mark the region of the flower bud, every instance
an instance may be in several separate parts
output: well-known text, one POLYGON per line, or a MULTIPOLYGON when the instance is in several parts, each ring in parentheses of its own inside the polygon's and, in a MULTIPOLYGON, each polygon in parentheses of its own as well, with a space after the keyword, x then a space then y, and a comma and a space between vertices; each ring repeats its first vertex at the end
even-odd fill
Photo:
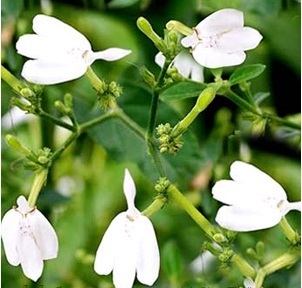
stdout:
POLYGON ((137 21, 137 25, 140 30, 151 40, 160 51, 165 52, 167 49, 165 44, 162 38, 159 37, 154 31, 151 25, 145 18, 141 17, 139 17, 137 21))
POLYGON ((71 108, 73 107, 72 100, 72 95, 70 93, 66 93, 64 96, 64 103, 67 108, 71 108))
POLYGON ((141 67, 140 69, 140 73, 143 79, 149 86, 153 88, 154 86, 155 88, 156 82, 155 77, 153 73, 152 73, 145 67, 141 67))
POLYGON ((25 98, 29 98, 35 95, 35 94, 31 89, 27 88, 23 88, 20 90, 20 94, 25 98))
POLYGON ((186 36, 191 35, 193 32, 193 30, 182 23, 178 21, 172 20, 166 24, 166 28, 171 31, 172 30, 174 30, 186 36))
POLYGON ((211 88, 213 87, 207 87, 209 88, 204 89, 199 96, 196 103, 195 108, 196 106, 199 112, 200 112, 206 109, 208 105, 212 102, 215 97, 216 93, 215 89, 211 88))
POLYGON ((225 243, 228 241, 226 237, 222 234, 220 233, 215 233, 217 234, 213 235, 213 239, 216 243, 220 244, 225 243))
POLYGON ((28 148, 24 147, 16 137, 12 135, 8 134, 6 137, 6 141, 8 145, 17 151, 20 152, 25 155, 30 155, 31 153, 31 152, 28 148))

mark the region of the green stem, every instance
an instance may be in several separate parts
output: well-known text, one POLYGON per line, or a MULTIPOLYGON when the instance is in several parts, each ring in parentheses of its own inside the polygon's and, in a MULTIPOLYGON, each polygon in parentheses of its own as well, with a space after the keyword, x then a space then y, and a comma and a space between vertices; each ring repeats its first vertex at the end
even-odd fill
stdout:
POLYGON ((289 267, 296 263, 300 258, 300 254, 298 250, 293 252, 289 252, 285 253, 276 259, 267 264, 260 269, 258 271, 255 279, 255 283, 257 288, 261 288, 264 280, 266 276, 284 268, 289 267))
POLYGON ((212 239, 212 238, 214 234, 218 233, 218 232, 214 226, 197 210, 193 204, 186 199, 183 195, 174 185, 170 185, 167 190, 168 194, 168 198, 170 201, 170 199, 174 201, 182 207, 187 213, 204 231, 208 236, 212 239))
POLYGON ((165 204, 166 204, 167 200, 165 197, 157 196, 154 201, 142 212, 142 215, 149 217, 156 212, 161 209, 162 209, 165 204))
POLYGON ((150 138, 151 138, 155 127, 155 122, 157 111, 158 102, 160 89, 164 81, 164 78, 166 74, 168 68, 171 62, 169 61, 165 61, 164 65, 157 80, 157 82, 154 88, 152 96, 151 104, 150 113, 147 131, 147 137, 150 138))
POLYGON ((232 101, 234 103, 244 110, 250 111, 251 112, 256 115, 261 116, 261 113, 257 110, 255 106, 249 103, 241 97, 231 90, 227 90, 224 95, 226 97, 232 101))
POLYGON ((86 74, 92 86, 95 90, 100 92, 102 93, 104 92, 105 84, 100 78, 96 75, 91 67, 92 66, 89 66, 86 72, 86 74))
POLYGON ((272 121, 274 121, 278 123, 289 127, 297 130, 301 130, 301 125, 287 120, 279 117, 278 116, 267 113, 263 113, 263 117, 268 119, 272 121))
POLYGON ((1 64, 1 77, 13 90, 19 94, 21 89, 25 87, 24 86, 21 81, 20 81, 4 67, 1 64))
POLYGON ((115 117, 115 110, 109 110, 106 114, 99 116, 93 119, 83 123, 78 126, 78 128, 80 132, 83 132, 105 121, 111 118, 115 117))
POLYGON ((155 147, 153 143, 151 143, 151 139, 149 139, 148 144, 149 152, 152 157, 153 160, 156 166, 161 177, 164 177, 166 175, 164 169, 164 168, 159 157, 158 151, 155 147))
POLYGON ((41 190, 47 179, 48 169, 44 169, 44 168, 37 171, 36 172, 31 190, 28 198, 28 202, 30 207, 34 207, 36 203, 37 198, 41 190))
POLYGON ((66 148, 72 144, 74 140, 75 140, 79 137, 80 133, 80 132, 75 131, 77 132, 73 132, 66 140, 51 156, 49 160, 50 160, 50 166, 66 149, 66 148))
POLYGON ((254 277, 256 273, 252 266, 243 258, 239 255, 238 254, 234 254, 231 259, 232 262, 238 267, 241 272, 243 276, 248 277, 254 278, 252 277, 254 277))
POLYGON ((41 109, 40 109, 38 113, 39 116, 44 119, 50 121, 55 124, 59 126, 67 129, 71 131, 75 131, 75 127, 59 119, 48 113, 47 113, 41 109))
POLYGON ((279 224, 282 229, 284 234, 289 241, 294 245, 298 243, 300 238, 298 234, 296 232, 291 226, 288 222, 285 217, 282 217, 282 218, 279 224))

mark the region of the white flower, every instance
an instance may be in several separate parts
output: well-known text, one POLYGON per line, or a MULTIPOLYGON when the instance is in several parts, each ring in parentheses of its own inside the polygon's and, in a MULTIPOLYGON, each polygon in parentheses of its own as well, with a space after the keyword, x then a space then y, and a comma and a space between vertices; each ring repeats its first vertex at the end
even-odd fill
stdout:
MULTIPOLYGON (((184 51, 181 51, 175 58, 173 62, 173 66, 177 68, 178 72, 184 77, 186 78, 190 78, 195 81, 199 82, 203 82, 204 80, 203 67, 198 64, 188 52, 184 51)), ((163 67, 165 60, 165 56, 161 53, 163 52, 160 52, 156 54, 155 59, 156 64, 157 64, 161 67, 163 67)))
POLYGON ((142 215, 136 208, 134 202, 136 191, 134 182, 128 170, 126 168, 123 187, 127 202, 128 210, 117 215, 113 220, 105 233, 97 251, 94 266, 94 270, 101 275, 109 275, 113 270, 113 282, 116 288, 131 288, 135 279, 135 274, 141 283, 151 286, 156 280, 158 276, 160 263, 159 256, 159 251, 155 233, 151 222, 147 217, 142 215))
POLYGON ((230 171, 230 175, 233 180, 221 180, 216 183, 212 190, 213 198, 230 206, 223 206, 219 209, 215 220, 221 227, 235 231, 251 231, 264 229, 275 226, 280 222, 281 218, 291 210, 297 210, 301 211, 301 202, 297 202, 289 203, 285 192, 281 185, 274 180, 268 175, 252 165, 239 161, 235 161, 231 166, 230 171))
POLYGON ((35 208, 30 207, 24 196, 19 196, 17 200, 18 207, 14 207, 5 214, 2 220, 2 238, 5 252, 8 262, 12 265, 17 267, 20 263, 25 276, 35 281, 41 276, 44 264, 43 260, 53 259, 57 257, 58 249, 58 241, 57 236, 52 226, 42 213, 35 208))
POLYGON ((250 278, 246 278, 244 281, 244 287, 247 288, 257 288, 255 282, 250 278))
POLYGON ((261 34, 255 29, 248 27, 244 27, 244 20, 243 13, 235 9, 222 9, 212 14, 199 23, 193 30, 193 34, 183 38, 181 42, 184 47, 191 47, 191 51, 196 61, 204 67, 212 68, 216 68, 237 65, 243 63, 246 57, 244 51, 253 49, 257 47, 262 38, 261 34))
POLYGON ((17 52, 22 55, 35 60, 29 60, 25 63, 21 74, 27 81, 38 84, 54 84, 69 81, 80 77, 85 74, 86 70, 95 60, 100 59, 108 61, 114 61, 123 58, 132 51, 118 48, 110 48, 106 50, 97 52, 93 52, 90 44, 86 37, 70 26, 53 17, 42 15, 36 15, 33 20, 33 29, 36 34, 27 34, 20 37, 16 44, 17 52))

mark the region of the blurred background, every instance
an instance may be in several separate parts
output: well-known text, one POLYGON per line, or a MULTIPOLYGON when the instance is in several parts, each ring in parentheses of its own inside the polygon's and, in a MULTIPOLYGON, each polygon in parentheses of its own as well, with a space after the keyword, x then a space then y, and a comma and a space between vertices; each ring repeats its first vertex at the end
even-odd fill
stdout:
MULTIPOLYGON (((98 75, 109 81, 115 80, 122 85, 124 93, 118 100, 120 107, 143 128, 147 126, 151 95, 140 74, 140 67, 145 66, 157 76, 160 70, 153 60, 158 51, 136 26, 137 17, 143 16, 148 19, 157 33, 163 37, 165 24, 170 20, 178 20, 192 28, 209 14, 223 8, 237 8, 245 13, 245 25, 257 28, 264 37, 258 48, 249 52, 245 64, 261 63, 266 65, 265 72, 251 82, 252 94, 269 95, 261 106, 264 110, 300 122, 301 99, 300 62, 301 20, 300 1, 286 0, 166 0, 68 0, 3 0, 1 10, 2 38, 1 61, 6 68, 19 78, 25 59, 16 53, 15 44, 18 38, 25 33, 32 33, 32 20, 35 15, 41 13, 55 16, 83 33, 90 41, 94 51, 115 47, 130 49, 134 52, 128 58, 112 63, 97 60, 92 67, 98 75)), ((26 287, 65 288, 113 288, 111 276, 98 276, 93 269, 94 255, 106 229, 115 215, 127 208, 122 189, 123 174, 126 167, 130 170, 137 186, 136 206, 141 212, 151 203, 155 195, 154 185, 158 175, 142 141, 119 121, 111 120, 90 130, 79 138, 56 162, 49 174, 47 185, 41 193, 36 205, 52 223, 58 235, 60 245, 58 259, 46 261, 42 277, 35 283, 24 277, 21 268, 9 266, 2 247, 2 288, 26 287)), ((275 125, 267 126, 261 133, 242 117, 238 108, 225 98, 217 96, 215 100, 196 120, 189 131, 184 136, 184 146, 177 156, 163 155, 162 159, 169 177, 213 224, 219 204, 211 198, 211 188, 218 179, 227 178, 230 162, 240 159, 254 164, 277 180, 286 190, 290 201, 300 201, 300 133, 275 125)), ((161 256, 161 268, 159 278, 153 287, 215 288, 242 287, 243 278, 235 267, 229 270, 221 266, 217 260, 207 260, 203 255, 202 244, 206 239, 203 233, 183 211, 171 204, 150 217, 157 233, 161 256), (191 264, 195 259, 199 265, 193 269, 191 264)), ((34 116, 23 113, 14 114, 10 102, 15 93, 2 81, 1 93, 2 137, 2 215, 14 205, 19 194, 28 195, 33 179, 33 173, 22 168, 20 156, 8 147, 3 138, 8 134, 14 134, 25 145, 31 149, 48 147, 54 150, 67 138, 69 132, 34 116)), ((58 112, 54 107, 54 101, 60 99, 68 92, 73 95, 76 117, 80 123, 102 113, 95 103, 97 97, 86 77, 66 83, 44 87, 43 106, 46 111, 58 116, 58 112)), ((269 262, 290 248, 279 226, 268 230, 239 234, 235 241, 235 249, 257 266, 256 260, 249 256, 246 249, 255 247, 258 241, 264 241, 264 256, 260 264, 269 262)), ((194 105, 195 97, 184 100, 160 103, 157 124, 169 122, 173 125, 194 105)), ((300 288, 300 263, 267 277, 263 287, 286 288, 300 288)), ((292 212, 287 216, 294 229, 300 230, 300 213, 292 212)), ((211 73, 205 68, 205 82, 213 81, 211 73)), ((234 67, 224 69, 223 77, 227 79, 234 67)), ((145 287, 136 281, 134 287, 145 287)))

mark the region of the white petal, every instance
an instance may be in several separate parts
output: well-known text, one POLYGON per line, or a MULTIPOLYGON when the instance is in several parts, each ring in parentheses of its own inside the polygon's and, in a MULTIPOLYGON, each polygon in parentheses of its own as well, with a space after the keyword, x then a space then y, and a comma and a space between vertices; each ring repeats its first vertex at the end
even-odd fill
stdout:
POLYGON ((35 211, 27 215, 28 220, 31 225, 33 233, 36 243, 40 250, 42 259, 44 260, 56 258, 58 253, 58 239, 56 233, 54 229, 50 223, 40 211, 36 210, 35 211))
POLYGON ((60 58, 56 61, 30 60, 25 63, 21 75, 28 81, 37 84, 47 85, 60 83, 76 79, 84 75, 87 69, 87 66, 84 60, 78 60, 72 57, 67 57, 63 62, 60 58))
POLYGON ((162 67, 164 66, 165 58, 165 57, 162 52, 158 52, 155 57, 155 62, 158 66, 162 67))
POLYGON ((286 215, 289 211, 293 210, 297 210, 301 212, 301 201, 297 202, 289 202, 286 200, 284 200, 278 203, 278 207, 282 216, 286 215))
POLYGON ((246 278, 244 281, 244 287, 247 288, 256 288, 256 286, 254 282, 251 278, 246 278))
POLYGON ((230 168, 230 176, 237 182, 247 184, 248 186, 261 188, 263 195, 262 199, 270 199, 270 202, 277 204, 282 200, 286 200, 287 196, 282 186, 273 179, 268 175, 259 169, 252 165, 241 161, 235 161, 230 168))
POLYGON ((60 45, 60 41, 65 43, 69 43, 70 47, 76 47, 80 48, 84 50, 91 50, 91 46, 89 42, 85 36, 72 27, 68 25, 54 17, 49 16, 40 14, 36 16, 33 20, 33 30, 39 35, 47 37, 50 37, 54 39, 58 39, 57 45, 60 45))
POLYGON ((201 65, 208 68, 216 68, 232 66, 238 65, 242 63, 243 63, 246 57, 245 53, 242 51, 234 53, 227 53, 224 51, 220 49, 214 48, 205 48, 202 44, 198 44, 192 52, 192 54, 195 60, 201 65))
POLYGON ((22 228, 21 235, 19 238, 18 249, 20 257, 21 266, 25 276, 33 280, 33 281, 37 281, 42 274, 43 268, 43 262, 39 248, 36 242, 29 222, 25 219, 22 224, 22 228))
POLYGON ((243 27, 244 23, 244 19, 243 14, 241 11, 234 9, 222 9, 210 15, 200 22, 196 27, 198 34, 200 37, 214 35, 226 32, 231 30, 237 28, 243 27))
POLYGON ((129 50, 118 48, 109 48, 107 49, 102 51, 96 52, 92 52, 92 53, 90 56, 89 54, 90 58, 88 61, 89 64, 92 64, 95 60, 100 59, 108 61, 115 61, 120 59, 128 55, 133 52, 130 50, 129 50))
POLYGON ((136 216, 137 212, 138 212, 136 208, 135 207, 134 198, 135 200, 136 191, 135 184, 130 173, 128 169, 125 169, 123 186, 123 190, 127 201, 129 215, 136 216))
POLYGON ((138 233, 136 237, 139 239, 138 261, 137 266, 137 277, 140 282, 147 285, 151 286, 155 282, 158 277, 159 272, 160 262, 159 250, 155 233, 153 226, 150 220, 146 216, 141 216, 135 221, 137 226, 136 232, 138 233))
POLYGON ((4 216, 2 220, 2 239, 6 257, 7 257, 8 262, 12 265, 16 266, 20 264, 20 260, 18 251, 17 247, 20 235, 19 223, 22 219, 22 215, 18 212, 13 209, 10 209, 4 216))
MULTIPOLYGON (((192 80, 198 82, 204 82, 204 68, 200 65, 198 63, 198 67, 197 65, 195 66, 192 68, 191 77, 192 80)), ((197 64, 197 62, 195 63, 197 64)))
POLYGON ((222 36, 218 38, 217 44, 219 48, 224 50, 224 51, 229 53, 231 52, 244 51, 253 49, 258 46, 262 38, 261 34, 255 29, 248 27, 244 27, 242 28, 234 29, 228 32, 221 35, 222 36))
POLYGON ((261 200, 261 194, 263 191, 258 188, 254 186, 248 185, 231 180, 220 180, 215 183, 212 189, 213 198, 223 203, 233 205, 242 206, 246 206, 257 205, 261 200))
POLYGON ((216 221, 221 227, 234 231, 242 232, 259 230, 268 228, 272 227, 276 225, 280 222, 281 218, 280 212, 276 207, 275 209, 265 206, 259 206, 257 207, 249 207, 227 206, 223 206, 219 209, 215 219, 216 221))
POLYGON ((33 208, 29 206, 27 199, 22 195, 18 197, 17 201, 18 207, 17 206, 18 211, 19 211, 23 214, 25 214, 32 210, 33 208))
POLYGON ((121 232, 124 228, 124 226, 126 219, 126 213, 122 212, 115 217, 112 221, 107 229, 97 250, 94 264, 94 268, 95 272, 101 275, 108 275, 113 269, 114 264, 116 255, 116 248, 118 245, 118 240, 120 237, 121 232))
POLYGON ((193 34, 190 35, 183 38, 181 41, 182 46, 186 47, 186 48, 190 47, 194 47, 198 44, 199 40, 195 31, 194 30, 193 34))

